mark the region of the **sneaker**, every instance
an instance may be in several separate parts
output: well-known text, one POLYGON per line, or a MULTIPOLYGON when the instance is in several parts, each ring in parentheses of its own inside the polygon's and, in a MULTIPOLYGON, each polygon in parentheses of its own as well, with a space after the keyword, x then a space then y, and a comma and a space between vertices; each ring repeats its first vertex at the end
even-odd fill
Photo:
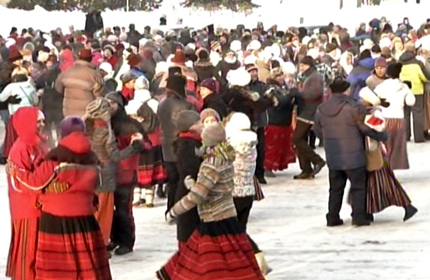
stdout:
POLYGON ((119 246, 115 251, 115 255, 121 256, 124 255, 128 254, 134 251, 130 248, 126 246, 119 246))

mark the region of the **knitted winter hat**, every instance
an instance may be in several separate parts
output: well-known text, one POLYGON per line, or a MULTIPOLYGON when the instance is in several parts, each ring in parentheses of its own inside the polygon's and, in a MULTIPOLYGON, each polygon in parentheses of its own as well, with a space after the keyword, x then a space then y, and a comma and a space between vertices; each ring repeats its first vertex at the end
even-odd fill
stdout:
POLYGON ((239 68, 235 70, 230 70, 227 74, 227 79, 231 87, 232 86, 237 86, 242 87, 246 86, 250 83, 251 79, 251 77, 249 73, 243 68, 239 68))
POLYGON ((84 118, 87 119, 101 119, 105 121, 109 121, 111 116, 110 115, 110 106, 108 100, 104 98, 97 98, 97 99, 89 103, 86 108, 86 112, 84 118))
POLYGON ((122 95, 118 92, 109 92, 105 97, 106 99, 111 100, 115 102, 121 106, 122 107, 124 107, 124 101, 122 95))
POLYGON ((200 83, 200 87, 204 87, 210 90, 214 93, 218 92, 217 91, 217 85, 215 79, 211 78, 206 78, 208 79, 203 80, 201 84, 200 83))
POLYGON ((120 78, 123 83, 125 84, 131 81, 136 80, 138 79, 136 78, 138 78, 136 74, 131 71, 128 71, 122 75, 121 76, 120 78))
POLYGON ((376 59, 375 62, 375 68, 378 67, 387 67, 387 63, 385 58, 381 57, 380 57, 376 59))
POLYGON ((67 116, 60 124, 60 132, 61 138, 63 138, 74 132, 80 131, 83 132, 85 131, 85 124, 83 120, 80 117, 76 116, 67 116))
POLYGON ((204 146, 209 147, 213 147, 219 144, 226 139, 226 133, 224 129, 221 124, 217 123, 206 127, 203 131, 202 136, 202 142, 204 146))
POLYGON ((190 128, 195 124, 200 121, 200 116, 196 111, 190 110, 185 110, 180 112, 177 120, 176 123, 177 132, 182 132, 189 131, 190 128))
POLYGON ((238 131, 249 130, 251 129, 251 122, 249 118, 246 114, 238 112, 234 112, 230 117, 230 118, 225 127, 227 137, 229 137, 233 134, 238 131))
POLYGON ((204 109, 200 114, 200 118, 202 122, 203 121, 207 118, 211 116, 213 117, 219 122, 221 121, 220 114, 219 116, 218 112, 211 108, 206 108, 208 109, 204 109))
POLYGON ((342 93, 346 91, 350 87, 350 83, 341 77, 337 77, 329 86, 333 94, 334 93, 342 93))

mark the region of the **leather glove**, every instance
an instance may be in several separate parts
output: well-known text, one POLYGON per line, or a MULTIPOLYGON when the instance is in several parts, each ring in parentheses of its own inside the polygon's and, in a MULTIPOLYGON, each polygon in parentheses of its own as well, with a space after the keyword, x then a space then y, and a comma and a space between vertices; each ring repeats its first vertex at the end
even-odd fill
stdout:
POLYGON ((381 102, 380 105, 385 108, 389 107, 390 106, 390 102, 389 102, 385 99, 381 98, 380 101, 381 102))
POLYGON ((184 179, 184 183, 186 187, 188 190, 192 189, 195 185, 195 180, 189 175, 184 179))

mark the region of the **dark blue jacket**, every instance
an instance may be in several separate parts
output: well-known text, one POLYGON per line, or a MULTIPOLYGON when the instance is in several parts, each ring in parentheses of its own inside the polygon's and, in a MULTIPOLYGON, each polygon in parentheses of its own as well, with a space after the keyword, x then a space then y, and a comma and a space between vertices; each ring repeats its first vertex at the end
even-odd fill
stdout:
POLYGON ((353 68, 347 79, 348 81, 351 85, 351 93, 353 97, 355 100, 359 100, 359 93, 362 88, 366 86, 366 81, 367 79, 371 74, 374 68, 375 60, 376 59, 370 58, 366 58, 361 60, 360 60, 357 65, 353 68))
POLYGON ((329 168, 333 170, 348 170, 366 166, 365 146, 364 137, 368 136, 378 141, 385 141, 387 137, 386 132, 380 133, 370 128, 364 124, 365 108, 351 97, 343 94, 333 94, 332 98, 320 105, 317 110, 315 117, 314 130, 319 139, 323 139, 326 156, 326 160, 329 168))

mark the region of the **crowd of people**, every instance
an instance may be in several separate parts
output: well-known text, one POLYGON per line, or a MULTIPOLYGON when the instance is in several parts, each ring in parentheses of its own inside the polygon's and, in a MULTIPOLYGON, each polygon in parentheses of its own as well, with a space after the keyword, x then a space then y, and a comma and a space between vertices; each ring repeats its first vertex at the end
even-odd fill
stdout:
POLYGON ((430 22, 415 30, 406 18, 396 29, 383 17, 361 25, 353 35, 339 25, 330 24, 311 32, 304 28, 290 28, 284 32, 275 27, 246 29, 242 24, 231 30, 211 26, 192 32, 188 29, 164 32, 146 27, 142 34, 134 28, 89 26, 87 32, 70 29, 67 35, 59 29, 46 33, 28 28, 20 32, 14 27, 7 38, 1 39, 0 90, 0 116, 6 127, 1 161, 7 169, 12 233, 6 276, 16 280, 49 279, 112 279, 108 260, 113 254, 120 256, 132 253, 136 240, 133 207, 154 207, 154 197, 167 198, 166 222, 177 227, 178 252, 156 274, 159 279, 264 279, 271 270, 262 251, 247 232, 247 223, 254 202, 265 198, 261 186, 268 183, 266 179, 298 162, 301 171, 293 180, 313 180, 326 166, 329 171, 329 199, 326 220, 329 227, 343 225, 339 214, 347 180, 352 182, 348 200, 352 208, 352 226, 369 226, 374 220, 373 215, 392 205, 405 208, 404 222, 418 212, 392 171, 409 168, 406 142, 424 143, 430 136, 430 22), (325 159, 316 152, 316 138, 325 151, 325 159))

